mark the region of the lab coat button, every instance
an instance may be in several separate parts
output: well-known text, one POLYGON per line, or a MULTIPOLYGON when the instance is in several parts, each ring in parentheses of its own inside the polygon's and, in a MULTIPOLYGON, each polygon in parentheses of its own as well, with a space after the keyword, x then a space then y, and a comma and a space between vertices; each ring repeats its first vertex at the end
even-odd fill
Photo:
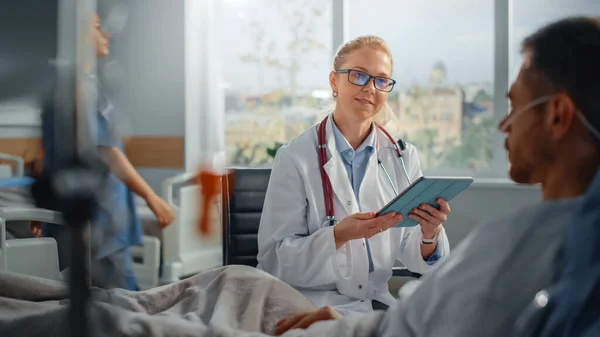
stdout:
POLYGON ((353 203, 351 201, 347 201, 347 205, 351 206, 350 205, 353 203))
POLYGON ((358 285, 358 289, 362 289, 362 285, 358 285))

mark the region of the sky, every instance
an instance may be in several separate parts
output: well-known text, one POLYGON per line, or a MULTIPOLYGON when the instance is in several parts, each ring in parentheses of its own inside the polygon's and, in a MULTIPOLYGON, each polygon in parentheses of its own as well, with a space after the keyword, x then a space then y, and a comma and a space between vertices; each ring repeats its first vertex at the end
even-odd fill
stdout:
MULTIPOLYGON (((430 0, 426 1, 392 0, 351 0, 349 14, 349 38, 364 34, 375 34, 385 39, 391 47, 395 64, 393 76, 402 87, 427 83, 432 66, 438 61, 442 61, 447 69, 448 80, 455 83, 470 83, 493 82, 494 22, 494 0, 430 0)), ((251 40, 251 22, 257 23, 266 30, 265 41, 273 41, 275 46, 273 55, 284 58, 289 57, 285 46, 290 40, 290 21, 283 18, 281 7, 289 12, 296 11, 305 20, 312 19, 316 38, 325 48, 301 56, 302 61, 298 79, 304 89, 319 88, 328 89, 327 79, 334 49, 332 42, 332 6, 330 0, 223 0, 223 6, 224 76, 229 88, 243 92, 270 91, 287 84, 285 73, 268 68, 241 61, 241 55, 248 54, 256 55, 251 40), (310 11, 315 6, 323 10, 324 15, 316 20, 310 11)), ((520 63, 518 46, 523 37, 549 22, 569 15, 594 14, 600 16, 600 0, 506 0, 511 2, 511 14, 510 69, 516 69, 520 63)))

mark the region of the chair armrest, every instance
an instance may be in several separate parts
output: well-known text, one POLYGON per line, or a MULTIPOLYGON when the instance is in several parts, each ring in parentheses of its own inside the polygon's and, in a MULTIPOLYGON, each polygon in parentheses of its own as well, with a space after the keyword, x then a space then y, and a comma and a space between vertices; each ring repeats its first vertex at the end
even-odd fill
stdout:
POLYGON ((392 276, 397 277, 408 277, 419 278, 423 275, 416 273, 412 272, 405 267, 393 267, 392 270, 392 276))

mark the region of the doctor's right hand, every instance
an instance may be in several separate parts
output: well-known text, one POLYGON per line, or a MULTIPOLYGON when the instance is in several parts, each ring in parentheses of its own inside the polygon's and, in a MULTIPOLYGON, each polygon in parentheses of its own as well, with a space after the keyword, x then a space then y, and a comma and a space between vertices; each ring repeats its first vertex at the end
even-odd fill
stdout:
POLYGON ((398 223, 403 218, 401 214, 396 214, 393 212, 380 216, 376 216, 376 213, 370 212, 372 213, 356 213, 345 218, 334 227, 334 236, 336 245, 336 249, 338 249, 350 240, 369 238, 386 230, 398 223))

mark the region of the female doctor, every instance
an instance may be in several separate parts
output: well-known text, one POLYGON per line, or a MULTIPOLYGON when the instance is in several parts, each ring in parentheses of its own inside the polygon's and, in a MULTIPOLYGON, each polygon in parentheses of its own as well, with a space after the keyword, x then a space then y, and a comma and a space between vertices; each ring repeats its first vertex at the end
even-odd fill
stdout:
POLYGON ((275 156, 258 234, 258 267, 301 291, 316 306, 331 306, 344 315, 388 308, 394 301, 387 286, 396 258, 412 272, 425 273, 449 253, 449 244, 442 225, 450 212, 447 201, 439 200, 440 210, 423 204, 409 215, 419 222, 420 226, 404 228, 391 228, 402 219, 402 215, 388 214, 378 217, 374 214, 422 174, 415 147, 409 144, 402 146, 381 127, 391 113, 386 100, 396 81, 391 79, 392 59, 389 47, 380 37, 362 36, 346 43, 337 52, 329 79, 336 105, 333 111, 321 122, 280 148, 275 156))

